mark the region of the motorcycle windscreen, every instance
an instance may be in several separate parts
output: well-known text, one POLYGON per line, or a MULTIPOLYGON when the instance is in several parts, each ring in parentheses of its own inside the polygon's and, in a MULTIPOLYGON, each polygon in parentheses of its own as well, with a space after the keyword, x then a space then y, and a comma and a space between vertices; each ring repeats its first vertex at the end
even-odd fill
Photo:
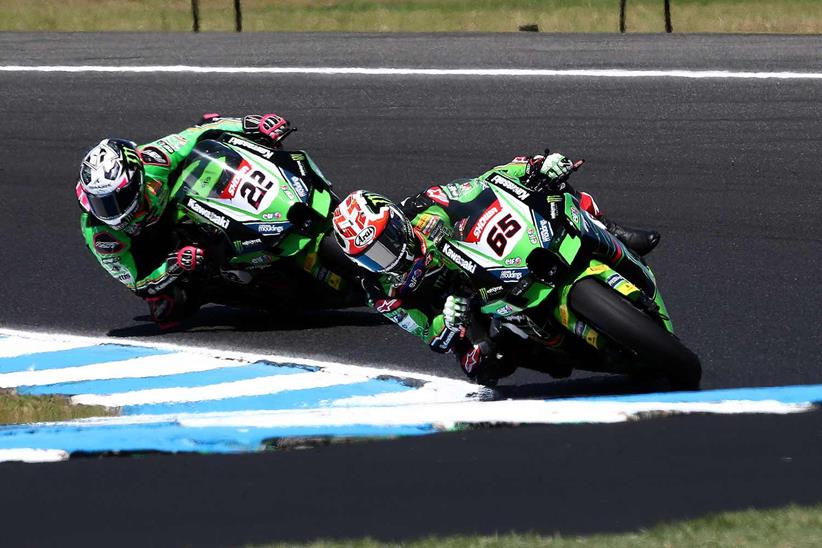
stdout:
POLYGON ((197 144, 185 161, 182 172, 184 176, 183 183, 180 190, 186 194, 192 194, 200 196, 219 197, 225 191, 240 168, 243 158, 236 151, 222 143, 214 140, 204 140, 197 144), (189 169, 190 165, 195 165, 194 169, 189 169))

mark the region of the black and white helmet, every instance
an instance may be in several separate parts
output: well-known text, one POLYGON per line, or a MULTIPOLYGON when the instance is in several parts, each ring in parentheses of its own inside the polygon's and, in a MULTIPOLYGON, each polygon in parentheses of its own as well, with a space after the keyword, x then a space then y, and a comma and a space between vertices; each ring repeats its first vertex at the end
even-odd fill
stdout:
POLYGON ((140 208, 144 187, 144 169, 134 142, 121 139, 104 139, 87 153, 82 162, 80 172, 80 189, 88 203, 83 206, 99 220, 115 228, 120 228, 127 224, 140 208))

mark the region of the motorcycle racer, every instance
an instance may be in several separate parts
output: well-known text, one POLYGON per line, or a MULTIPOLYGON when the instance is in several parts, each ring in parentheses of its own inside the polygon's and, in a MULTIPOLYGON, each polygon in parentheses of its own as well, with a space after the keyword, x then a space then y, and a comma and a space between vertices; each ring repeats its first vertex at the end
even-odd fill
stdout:
POLYGON ((88 248, 107 272, 148 303, 152 318, 163 327, 170 327, 199 304, 186 300, 186 294, 174 285, 174 281, 183 274, 203 268, 206 259, 204 249, 188 245, 175 249, 170 233, 174 222, 173 208, 169 208, 171 184, 179 174, 197 142, 225 132, 238 134, 269 147, 279 148, 281 140, 294 130, 285 119, 275 114, 247 115, 242 118, 221 117, 217 114, 206 114, 197 125, 143 145, 124 139, 104 139, 90 150, 82 160, 79 177, 75 190, 81 209, 81 230, 88 248))
MULTIPOLYGON (((381 195, 361 190, 351 194, 335 209, 333 222, 336 239, 345 254, 363 269, 362 282, 372 307, 405 330, 421 338, 436 352, 456 354, 462 369, 467 376, 483 384, 494 384, 497 379, 512 373, 517 366, 510 360, 505 363, 494 359, 494 342, 482 329, 471 329, 472 320, 468 297, 460 293, 461 273, 444 267, 436 243, 443 237, 474 235, 478 238, 491 216, 484 215, 470 224, 464 207, 487 188, 489 179, 500 174, 515 178, 528 188, 545 189, 552 194, 571 192, 579 198, 581 207, 605 225, 608 230, 640 255, 647 254, 658 244, 659 232, 625 228, 605 218, 589 194, 575 191, 566 181, 576 165, 562 154, 519 156, 507 164, 495 167, 476 178, 433 187, 404 200, 398 205, 381 195)), ((552 375, 563 376, 570 374, 570 366, 558 364, 552 375)))

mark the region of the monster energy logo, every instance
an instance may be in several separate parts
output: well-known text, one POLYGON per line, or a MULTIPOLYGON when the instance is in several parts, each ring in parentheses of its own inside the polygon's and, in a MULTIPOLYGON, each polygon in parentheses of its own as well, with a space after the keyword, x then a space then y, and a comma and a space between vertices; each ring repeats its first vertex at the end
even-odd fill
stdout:
POLYGON ((375 210, 379 210, 383 206, 389 206, 393 203, 385 197, 378 194, 368 193, 363 196, 365 197, 367 203, 372 206, 375 210))
POLYGON ((128 148, 123 148, 123 155, 128 165, 132 166, 132 167, 141 165, 141 162, 135 151, 128 148))

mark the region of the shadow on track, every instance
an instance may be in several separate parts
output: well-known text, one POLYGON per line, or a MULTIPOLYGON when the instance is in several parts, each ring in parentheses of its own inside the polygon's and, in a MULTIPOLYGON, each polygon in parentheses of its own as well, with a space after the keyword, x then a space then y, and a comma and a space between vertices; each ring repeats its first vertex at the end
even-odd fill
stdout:
MULTIPOLYGON (((134 317, 134 321, 140 323, 110 330, 107 336, 123 338, 144 338, 159 337, 172 333, 208 333, 231 332, 244 333, 297 331, 311 329, 328 329, 346 326, 376 326, 390 323, 384 317, 363 309, 327 310, 303 310, 285 313, 261 309, 235 308, 218 305, 205 306, 173 331, 160 329, 147 315, 134 317)), ((606 395, 619 395, 655 392, 671 390, 666 381, 656 378, 647 378, 579 372, 569 379, 553 379, 547 374, 521 369, 514 376, 502 380, 500 385, 489 391, 488 396, 491 400, 512 399, 552 399, 606 395)))
POLYGON ((552 380, 546 375, 546 381, 542 382, 512 385, 500 385, 495 388, 495 396, 499 399, 557 399, 575 397, 639 394, 665 391, 670 391, 670 387, 664 379, 656 378, 640 378, 623 375, 600 375, 570 379, 552 380))
POLYGON ((304 310, 293 312, 277 312, 265 310, 244 308, 234 308, 216 305, 205 307, 173 329, 161 329, 147 316, 136 316, 133 321, 146 323, 111 329, 106 335, 113 337, 151 337, 180 331, 197 332, 224 332, 228 331, 247 332, 288 331, 331 328, 345 326, 374 326, 388 323, 383 317, 366 311, 354 310, 304 310))

